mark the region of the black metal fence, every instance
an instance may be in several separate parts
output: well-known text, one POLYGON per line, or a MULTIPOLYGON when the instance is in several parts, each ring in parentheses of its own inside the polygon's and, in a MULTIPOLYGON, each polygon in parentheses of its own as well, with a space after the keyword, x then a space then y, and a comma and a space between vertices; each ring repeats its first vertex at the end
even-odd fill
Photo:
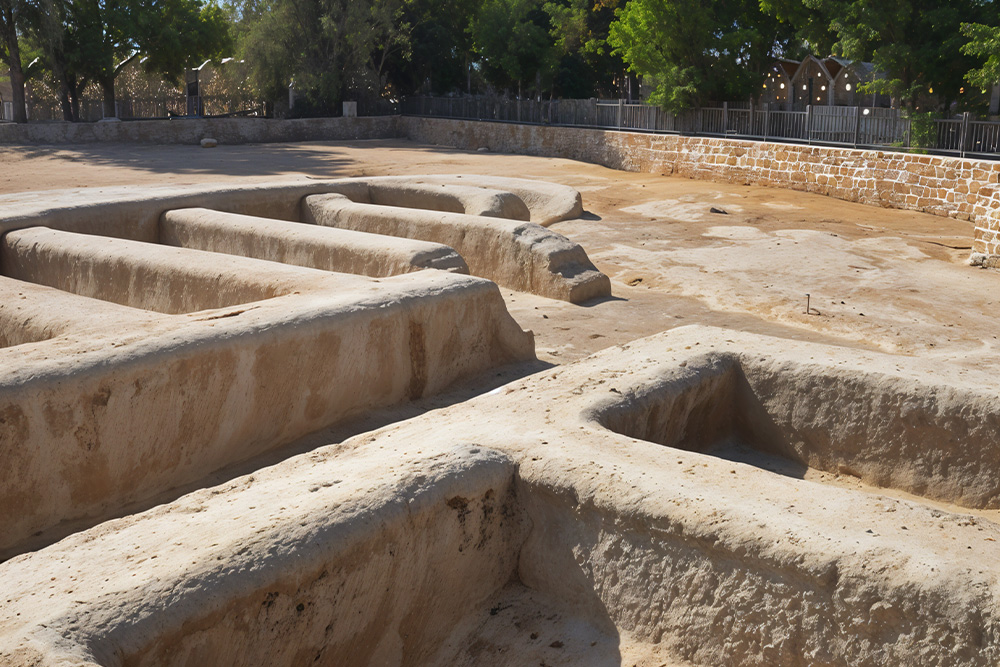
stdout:
MULTIPOLYGON (((218 95, 195 97, 179 95, 154 98, 122 98, 115 101, 116 116, 124 120, 178 117, 194 115, 207 117, 242 116, 265 116, 267 111, 265 103, 259 100, 218 95)), ((29 99, 27 106, 28 121, 54 121, 63 120, 63 109, 56 100, 45 100, 29 99)), ((105 117, 103 101, 99 99, 85 98, 80 101, 79 110, 80 120, 86 122, 98 121, 105 117)), ((5 101, 0 107, 0 120, 7 121, 13 120, 13 105, 5 101)))
POLYGON ((714 107, 694 109, 675 114, 656 106, 628 103, 623 100, 516 100, 488 97, 440 98, 412 97, 401 102, 401 113, 405 115, 611 129, 645 132, 714 136, 839 146, 904 150, 919 149, 937 153, 979 156, 1000 159, 1000 122, 979 120, 967 113, 952 119, 912 119, 898 109, 830 106, 809 106, 802 110, 788 110, 778 105, 738 103, 725 103, 714 107))
MULTIPOLYGON (((178 117, 214 117, 243 116, 262 117, 271 115, 271 105, 257 99, 233 97, 220 95, 191 96, 179 95, 154 98, 121 98, 116 101, 116 117, 125 120, 152 119, 178 117)), ((27 104, 28 121, 56 121, 64 119, 61 104, 53 100, 29 100, 27 104)), ((363 116, 377 116, 396 115, 400 112, 398 102, 381 99, 360 99, 357 104, 357 114, 363 116)), ((105 118, 103 103, 101 99, 85 98, 80 103, 79 113, 81 122, 93 122, 105 118)), ((13 104, 4 101, 0 106, 0 121, 13 121, 13 104)))

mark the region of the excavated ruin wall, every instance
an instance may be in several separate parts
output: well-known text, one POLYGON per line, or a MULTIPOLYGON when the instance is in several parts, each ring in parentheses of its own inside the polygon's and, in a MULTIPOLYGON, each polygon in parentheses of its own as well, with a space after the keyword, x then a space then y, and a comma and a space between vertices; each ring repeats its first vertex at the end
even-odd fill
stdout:
POLYGON ((305 198, 303 217, 307 222, 344 229, 409 238, 419 238, 447 245, 464 257, 472 274, 486 277, 503 286, 575 303, 611 295, 610 279, 594 267, 581 246, 536 224, 474 215, 356 203, 342 194, 311 195, 305 198))
POLYGON ((169 211, 161 217, 160 242, 168 245, 267 260, 300 266, 379 277, 385 277, 430 268, 434 268, 467 274, 469 269, 463 258, 447 246, 411 239, 392 238, 346 230, 194 208, 169 211))
MULTIPOLYGON (((13 665, 256 664, 265 653, 270 664, 455 664, 428 658, 459 616, 478 606, 486 625, 511 623, 491 591, 510 581, 572 610, 574 628, 593 625, 622 646, 639 643, 700 665, 996 665, 1000 656, 999 586, 994 568, 1000 528, 994 522, 860 490, 827 486, 747 465, 610 432, 598 422, 617 406, 642 425, 649 397, 692 408, 654 422, 680 433, 685 421, 712 418, 699 408, 715 396, 726 406, 739 398, 739 367, 762 394, 776 371, 791 374, 770 410, 789 404, 817 373, 840 379, 876 370, 873 382, 857 391, 805 397, 831 404, 820 425, 792 410, 792 422, 809 430, 845 420, 861 428, 870 420, 856 405, 882 405, 870 397, 908 388, 911 424, 938 423, 960 399, 987 395, 988 373, 964 375, 914 359, 699 327, 687 327, 612 348, 485 395, 285 460, 218 487, 201 491, 0 564, 4 604, 0 606, 0 663, 13 665)), ((526 664, 521 655, 537 627, 521 625, 503 664, 526 664)), ((980 406, 1000 415, 990 396, 980 406)), ((468 634, 469 646, 487 633, 468 634)))
POLYGON ((532 334, 520 330, 506 312, 498 288, 485 280, 445 273, 420 272, 386 279, 350 294, 326 296, 310 290, 200 317, 161 318, 155 331, 149 326, 129 337, 120 327, 0 350, 0 367, 16 370, 0 375, 0 460, 7 462, 7 473, 0 480, 0 554, 60 522, 87 519, 90 524, 115 515, 126 507, 288 442, 358 412, 436 393, 454 381, 498 365, 533 358, 532 334))
MULTIPOLYGON (((3 275, 19 280, 49 286, 63 291, 148 311, 175 314, 221 308, 263 300, 292 293, 310 281, 334 278, 329 274, 312 269, 241 257, 105 237, 51 230, 42 226, 9 232, 0 239, 0 269, 3 275)), ((349 275, 346 290, 358 282, 349 275)))
POLYGON ((314 452, 213 489, 204 489, 120 522, 116 530, 96 530, 2 564, 6 585, 24 592, 17 600, 43 615, 62 637, 27 620, 28 613, 0 614, 0 663, 7 665, 81 665, 94 666, 262 664, 275 665, 424 665, 451 633, 457 623, 516 576, 518 554, 528 528, 516 494, 516 463, 503 453, 478 447, 460 445, 406 461, 398 469, 369 452, 343 456, 331 451, 314 452), (106 582, 98 599, 77 602, 53 593, 66 581, 66 554, 106 582), (142 562, 145 577, 133 578, 122 572, 142 562), (32 605, 36 593, 49 599, 38 608, 32 605), (147 543, 148 535, 168 535, 158 543, 147 543), (139 556, 140 544, 156 544, 139 556))
POLYGON ((264 654, 268 665, 426 665, 457 623, 515 576, 518 554, 526 526, 515 493, 513 462, 501 453, 465 450, 467 461, 442 459, 416 462, 438 482, 432 489, 406 480, 395 496, 376 496, 367 509, 373 524, 365 531, 354 526, 311 516, 302 520, 311 524, 295 554, 296 567, 281 569, 258 561, 259 572, 238 583, 242 594, 230 597, 211 595, 212 578, 228 577, 221 562, 201 586, 189 581, 193 606, 203 605, 194 619, 164 613, 154 620, 158 631, 152 640, 121 661, 101 660, 103 666, 160 667, 200 664, 256 664, 264 654))
POLYGON ((244 118, 155 120, 114 123, 49 123, 0 125, 0 144, 63 144, 101 142, 172 144, 194 144, 207 135, 229 144, 362 139, 406 138, 421 143, 439 144, 474 150, 483 147, 494 151, 576 159, 623 170, 684 176, 698 179, 786 188, 816 193, 865 204, 923 212, 970 221, 975 225, 973 252, 1000 256, 1000 163, 982 160, 868 150, 577 128, 411 117, 365 117, 285 120, 244 118))
POLYGON ((692 361, 683 372, 668 372, 635 388, 626 399, 602 410, 597 421, 612 431, 667 446, 702 452, 729 440, 805 467, 853 476, 873 486, 899 489, 917 495, 973 508, 992 509, 1000 508, 1000 469, 995 452, 995 435, 1000 429, 1000 401, 987 393, 959 392, 945 385, 914 393, 914 382, 884 373, 841 369, 762 358, 752 354, 716 354, 692 361))
POLYGON ((299 220, 301 199, 309 195, 326 193, 334 182, 317 180, 309 183, 298 182, 242 185, 176 186, 153 188, 129 186, 18 194, 4 197, 4 205, 0 213, 0 234, 17 229, 40 226, 59 230, 157 243, 160 235, 159 225, 162 214, 173 209, 200 208, 291 221, 299 220))
POLYGON ((403 132, 409 140, 474 150, 484 147, 492 151, 575 159, 622 170, 683 176, 695 179, 800 190, 870 205, 918 211, 970 221, 975 224, 973 251, 993 255, 1000 254, 1000 163, 982 160, 831 147, 810 146, 727 139, 471 121, 406 117, 401 120, 403 132))
MULTIPOLYGON (((605 623, 643 643, 656 645, 697 665, 728 665, 802 667, 821 665, 850 665, 860 667, 923 664, 995 665, 997 624, 989 592, 974 600, 955 600, 954 592, 929 577, 915 585, 901 585, 893 577, 916 579, 919 568, 901 558, 894 564, 888 554, 854 553, 838 544, 825 551, 812 534, 795 553, 782 552, 781 543, 798 539, 760 522, 757 535, 732 531, 731 518, 707 509, 697 521, 680 519, 657 501, 657 492, 627 497, 626 483, 618 487, 618 502, 609 501, 610 494, 580 485, 562 487, 527 470, 518 490, 533 528, 521 552, 518 577, 529 588, 560 597, 583 617, 605 623)), ((697 509, 702 496, 684 500, 697 509)), ((648 467, 653 474, 670 474, 667 470, 648 467)))

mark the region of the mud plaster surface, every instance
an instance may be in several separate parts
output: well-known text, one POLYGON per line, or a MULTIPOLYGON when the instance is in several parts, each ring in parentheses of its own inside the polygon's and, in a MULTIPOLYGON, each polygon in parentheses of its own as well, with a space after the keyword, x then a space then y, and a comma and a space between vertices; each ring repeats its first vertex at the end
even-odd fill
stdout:
MULTIPOLYGON (((539 359, 558 365, 645 335, 688 324, 707 324, 782 337, 851 346, 940 361, 956 368, 992 367, 998 360, 995 314, 1000 274, 965 266, 972 235, 972 224, 918 213, 877 209, 806 194, 622 172, 565 160, 465 152, 401 142, 375 141, 346 144, 303 144, 221 147, 211 152, 187 146, 78 146, 70 148, 0 148, 0 207, 8 195, 23 191, 135 184, 187 184, 223 182, 392 174, 477 173, 535 178, 572 185, 584 194, 585 217, 553 225, 554 230, 583 245, 596 266, 612 278, 614 298, 583 307, 505 290, 507 305, 522 328, 534 330, 539 359), (804 314, 806 292, 818 314, 804 314)), ((371 418, 389 420, 409 414, 403 410, 371 418)), ((511 590, 511 604, 526 593, 511 590)), ((853 477, 839 480, 838 484, 854 485, 853 477)), ((655 656, 637 656, 653 665, 655 656)))
POLYGON ((937 358, 970 367, 995 363, 1000 353, 994 324, 987 314, 996 311, 1000 273, 966 267, 973 225, 925 214, 876 208, 803 193, 622 172, 568 160, 460 151, 400 141, 220 146, 215 152, 187 146, 88 145, 69 147, 0 147, 0 199, 17 192, 130 184, 181 184, 393 174, 478 173, 562 182, 582 191, 586 212, 582 219, 558 223, 552 229, 583 245, 596 266, 612 278, 614 298, 585 308, 505 290, 508 307, 522 326, 536 332, 539 357, 559 364, 618 343, 684 324, 709 324, 780 336, 860 346, 898 354, 937 358), (818 314, 805 315, 807 292, 818 314), (712 206, 728 213, 711 213, 712 206))

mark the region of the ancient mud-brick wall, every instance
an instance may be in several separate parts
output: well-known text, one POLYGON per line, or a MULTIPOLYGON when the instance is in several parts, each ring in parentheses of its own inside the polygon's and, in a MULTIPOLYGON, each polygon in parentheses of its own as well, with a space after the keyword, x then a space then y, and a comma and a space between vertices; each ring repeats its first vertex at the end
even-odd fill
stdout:
POLYGON ((781 144, 711 138, 451 120, 406 118, 403 130, 411 140, 475 149, 485 147, 493 151, 514 152, 582 160, 626 170, 677 175, 700 179, 795 189, 877 206, 919 211, 971 221, 975 225, 974 251, 993 255, 1000 254, 1000 162, 866 150, 781 144))

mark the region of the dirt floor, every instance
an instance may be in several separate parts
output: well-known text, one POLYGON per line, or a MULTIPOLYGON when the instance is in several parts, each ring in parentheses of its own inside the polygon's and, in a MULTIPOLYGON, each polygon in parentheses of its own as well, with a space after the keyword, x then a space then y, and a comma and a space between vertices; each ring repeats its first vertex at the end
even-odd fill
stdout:
POLYGON ((393 174, 465 173, 525 177, 568 184, 582 191, 586 213, 582 219, 558 223, 552 228, 583 245, 596 265, 613 279, 613 298, 583 307, 510 291, 505 294, 511 312, 522 326, 534 330, 540 360, 561 364, 603 348, 680 325, 702 323, 779 336, 870 348, 900 354, 939 358, 970 367, 992 362, 1000 355, 995 325, 987 316, 1000 298, 1000 273, 966 266, 973 231, 972 224, 920 213, 881 209, 798 192, 623 172, 569 160, 462 151, 401 141, 374 141, 226 146, 208 150, 199 147, 95 144, 69 147, 0 147, 0 199, 18 192, 117 185, 159 185, 393 174))
MULTIPOLYGON (((127 185, 176 185, 378 175, 456 173, 528 178, 572 185, 583 194, 585 216, 550 227, 582 245, 598 268, 611 277, 613 296, 581 306, 503 289, 508 308, 520 326, 534 331, 539 363, 507 369, 421 401, 381 411, 306 438, 278 451, 222 470, 205 479, 122 511, 134 512, 223 481, 360 432, 486 393, 516 377, 577 359, 607 347, 683 325, 698 324, 938 360, 959 372, 1000 362, 1000 345, 991 316, 1000 297, 1000 272, 967 266, 973 232, 972 224, 919 213, 875 208, 803 193, 615 171, 594 165, 566 160, 462 151, 401 141, 223 146, 209 150, 198 147, 99 144, 67 147, 0 147, 0 207, 17 199, 17 193, 127 185)), ((997 522, 997 510, 974 511, 865 485, 852 476, 808 470, 803 479, 919 503, 997 522)), ((518 620, 539 606, 521 589, 504 591, 489 608, 508 610, 518 620)), ((736 450, 713 452, 719 460, 751 462, 756 467, 780 472, 781 463, 758 453, 736 450)), ((623 664, 676 664, 666 656, 649 656, 622 640, 623 664)), ((544 633, 540 646, 555 646, 544 633)), ((486 635, 486 642, 503 640, 486 635)))

